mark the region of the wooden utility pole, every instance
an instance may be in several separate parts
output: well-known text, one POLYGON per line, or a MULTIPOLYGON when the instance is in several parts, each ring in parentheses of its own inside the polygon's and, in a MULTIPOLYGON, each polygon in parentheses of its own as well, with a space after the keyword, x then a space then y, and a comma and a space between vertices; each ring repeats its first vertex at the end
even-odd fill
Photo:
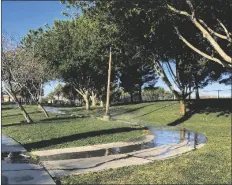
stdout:
POLYGON ((110 107, 110 89, 111 77, 111 73, 112 59, 111 46, 110 48, 109 63, 108 73, 108 77, 107 92, 106 107, 105 115, 103 117, 104 120, 110 120, 109 105, 110 107))

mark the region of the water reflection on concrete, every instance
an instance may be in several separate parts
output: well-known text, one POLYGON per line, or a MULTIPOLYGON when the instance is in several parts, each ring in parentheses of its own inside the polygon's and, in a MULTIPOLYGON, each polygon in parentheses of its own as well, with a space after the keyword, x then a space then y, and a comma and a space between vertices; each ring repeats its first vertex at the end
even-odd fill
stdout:
MULTIPOLYGON (((63 154, 59 154, 41 157, 39 158, 42 160, 59 160, 70 159, 87 158, 105 156, 117 154, 123 154, 141 150, 158 147, 165 145, 170 145, 174 144, 187 143, 186 146, 189 146, 195 148, 198 146, 196 145, 202 144, 207 142, 207 138, 203 135, 196 132, 194 132, 184 128, 170 127, 147 126, 145 130, 143 131, 147 134, 155 136, 153 140, 149 142, 146 143, 133 145, 134 144, 132 143, 142 139, 138 138, 134 140, 130 141, 132 145, 128 146, 108 148, 106 149, 102 149, 91 151, 80 152, 63 154)), ((59 114, 64 114, 66 113, 62 111, 61 112, 59 108, 55 107, 45 107, 48 112, 51 112, 59 114)))
POLYGON ((119 154, 124 154, 142 150, 152 148, 159 147, 164 145, 168 145, 184 143, 184 145, 189 146, 195 148, 199 144, 206 143, 207 141, 206 137, 204 135, 184 129, 180 129, 167 127, 157 127, 151 126, 147 128, 149 129, 148 134, 151 135, 151 134, 155 136, 153 140, 149 142, 141 144, 137 144, 133 145, 133 143, 139 140, 141 139, 139 138, 134 140, 128 141, 132 144, 128 146, 116 147, 109 148, 90 151, 80 152, 71 153, 59 154, 52 155, 40 157, 39 158, 44 161, 49 160, 57 160, 74 159, 85 158, 98 157, 119 154))

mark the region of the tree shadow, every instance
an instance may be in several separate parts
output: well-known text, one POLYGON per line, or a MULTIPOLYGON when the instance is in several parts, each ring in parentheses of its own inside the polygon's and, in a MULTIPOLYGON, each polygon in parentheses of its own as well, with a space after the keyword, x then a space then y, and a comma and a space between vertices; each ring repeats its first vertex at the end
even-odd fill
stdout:
POLYGON ((153 110, 152 111, 142 115, 131 118, 133 119, 145 116, 160 110, 174 105, 177 103, 175 103, 173 104, 166 105, 157 109, 153 110))
POLYGON ((54 145, 70 142, 77 140, 83 139, 91 137, 96 137, 96 136, 113 134, 120 133, 129 132, 138 130, 142 130, 145 128, 138 128, 124 127, 122 128, 116 128, 103 130, 93 131, 82 133, 66 136, 58 138, 53 138, 48 140, 44 140, 36 142, 29 143, 22 145, 28 150, 35 149, 39 149, 47 147, 54 145))
POLYGON ((166 125, 171 126, 175 126, 180 124, 186 121, 191 118, 194 114, 194 111, 190 112, 189 112, 184 116, 183 116, 180 118, 166 125))
POLYGON ((137 108, 131 109, 124 111, 119 112, 115 114, 112 114, 112 116, 119 116, 120 115, 129 113, 134 112, 141 109, 146 107, 153 106, 155 103, 151 104, 148 104, 137 108))
POLYGON ((196 100, 188 101, 188 106, 187 104, 188 111, 186 115, 168 124, 168 126, 175 126, 184 122, 191 118, 194 114, 204 114, 208 115, 212 113, 217 114, 216 116, 218 117, 225 116, 223 117, 227 117, 231 116, 232 110, 232 99, 202 99, 200 100, 196 100))
MULTIPOLYGON (((23 116, 22 113, 20 113, 16 114, 4 115, 1 116, 4 117, 10 117, 19 116, 23 116)), ((27 112, 30 114, 42 113, 42 111, 35 111, 33 112, 27 112)))
POLYGON ((1 110, 10 110, 15 108, 9 107, 2 107, 1 110))
MULTIPOLYGON (((38 124, 42 124, 47 123, 53 121, 63 121, 60 123, 68 122, 70 122, 65 120, 70 120, 79 119, 79 117, 56 117, 54 118, 48 118, 33 122, 34 123, 28 123, 24 121, 19 123, 15 123, 7 125, 2 125, 2 128, 7 127, 18 126, 29 125, 38 124)), ((55 124, 56 124, 60 122, 56 122, 55 124)))
POLYGON ((203 99, 201 100, 189 102, 189 104, 188 106, 190 110, 194 110, 196 114, 197 113, 200 114, 204 114, 208 115, 212 113, 216 113, 217 115, 217 117, 224 116, 228 117, 231 114, 232 110, 232 99, 203 99))

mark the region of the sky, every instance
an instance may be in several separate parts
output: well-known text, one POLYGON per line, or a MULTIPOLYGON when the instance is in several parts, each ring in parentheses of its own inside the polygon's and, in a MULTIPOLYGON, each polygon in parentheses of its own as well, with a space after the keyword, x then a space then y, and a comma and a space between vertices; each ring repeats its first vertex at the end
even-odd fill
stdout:
MULTIPOLYGON (((30 29, 36 29, 40 27, 44 27, 45 24, 52 26, 55 19, 56 20, 65 20, 69 19, 60 13, 67 8, 57 0, 58 1, 12 1, 6 0, 2 2, 2 31, 4 31, 15 36, 18 40, 22 37, 27 34, 30 29)), ((231 87, 222 84, 214 83, 209 85, 200 91, 200 95, 204 95, 217 96, 217 90, 224 90, 220 92, 220 96, 231 96, 231 87)), ((50 93, 59 82, 58 81, 54 81, 45 85, 45 96, 50 93)), ((160 78, 156 86, 163 87, 168 90, 167 86, 163 83, 160 78)))

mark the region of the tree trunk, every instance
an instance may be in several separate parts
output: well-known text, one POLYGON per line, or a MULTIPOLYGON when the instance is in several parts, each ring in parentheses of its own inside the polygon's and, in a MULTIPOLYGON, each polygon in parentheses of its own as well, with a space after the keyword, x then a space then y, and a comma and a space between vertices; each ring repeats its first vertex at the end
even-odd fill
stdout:
POLYGON ((27 123, 32 123, 33 122, 29 115, 25 110, 23 106, 18 102, 17 103, 18 105, 21 110, 23 115, 26 120, 27 123))
POLYGON ((100 102, 100 107, 104 107, 104 104, 102 100, 100 102))
POLYGON ((39 94, 39 100, 38 100, 41 105, 42 102, 42 98, 43 92, 42 94, 43 90, 43 84, 41 80, 41 82, 39 94))
MULTIPOLYGON (((188 98, 189 98, 190 101, 191 99, 191 95, 190 93, 188 98)), ((189 88, 189 92, 191 92, 191 85, 189 88)))
POLYGON ((47 112, 43 106, 42 104, 38 103, 38 107, 42 110, 47 118, 49 118, 49 116, 47 112))
POLYGON ((140 86, 139 89, 139 101, 142 102, 143 101, 142 98, 142 86, 140 86))
POLYGON ((133 103, 133 93, 132 92, 130 93, 131 99, 131 103, 133 103))
POLYGON ((89 99, 88 91, 87 90, 83 96, 83 98, 85 102, 86 106, 86 110, 90 110, 90 106, 89 99))
POLYGON ((185 116, 186 112, 186 105, 184 100, 180 100, 180 114, 183 116, 185 116))
POLYGON ((20 108, 25 119, 27 123, 32 123, 33 122, 29 115, 19 101, 16 95, 12 93, 12 97, 16 103, 17 103, 19 108, 20 108))
POLYGON ((95 95, 92 91, 92 95, 90 96, 91 102, 91 106, 94 107, 96 106, 96 93, 95 95))
POLYGON ((85 101, 86 106, 86 110, 90 110, 90 106, 89 101, 87 98, 85 101))
POLYGON ((199 100, 200 98, 199 93, 199 89, 197 85, 196 90, 196 99, 199 100))

